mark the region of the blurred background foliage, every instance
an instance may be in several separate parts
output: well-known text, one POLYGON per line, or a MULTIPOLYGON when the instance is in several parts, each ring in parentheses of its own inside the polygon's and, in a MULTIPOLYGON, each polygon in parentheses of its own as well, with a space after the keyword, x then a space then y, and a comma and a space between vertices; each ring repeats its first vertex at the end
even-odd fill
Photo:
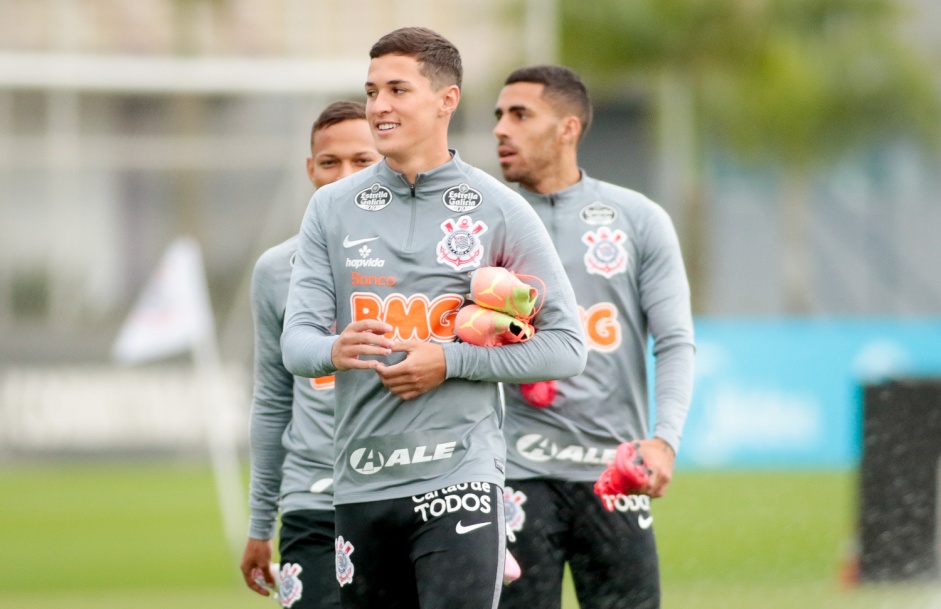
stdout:
POLYGON ((780 201, 785 240, 783 256, 787 312, 801 314, 811 309, 804 295, 811 291, 807 272, 807 209, 812 179, 847 157, 893 140, 910 140, 936 155, 941 134, 941 102, 937 74, 923 52, 908 42, 903 28, 904 8, 891 0, 604 0, 591 2, 562 1, 561 60, 583 73, 598 97, 617 95, 625 81, 638 82, 655 102, 662 148, 680 151, 670 162, 681 184, 688 224, 684 237, 694 296, 703 292, 702 260, 708 255, 704 230, 706 143, 720 146, 744 163, 763 165, 780 173, 784 194, 780 201))

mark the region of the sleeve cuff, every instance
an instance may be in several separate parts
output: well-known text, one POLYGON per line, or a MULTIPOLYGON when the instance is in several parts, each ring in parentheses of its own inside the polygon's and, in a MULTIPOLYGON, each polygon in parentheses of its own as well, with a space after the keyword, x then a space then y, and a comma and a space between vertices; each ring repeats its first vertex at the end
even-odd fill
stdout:
POLYGON ((253 539, 266 540, 273 539, 276 532, 276 520, 269 518, 254 517, 250 517, 248 536, 253 539))
POLYGON ((680 442, 680 435, 666 430, 659 429, 655 430, 654 437, 662 440, 668 444, 672 448, 674 455, 678 455, 680 442))
POLYGON ((442 344, 445 359, 446 369, 446 378, 461 378, 460 372, 463 359, 461 350, 458 343, 452 342, 442 344))

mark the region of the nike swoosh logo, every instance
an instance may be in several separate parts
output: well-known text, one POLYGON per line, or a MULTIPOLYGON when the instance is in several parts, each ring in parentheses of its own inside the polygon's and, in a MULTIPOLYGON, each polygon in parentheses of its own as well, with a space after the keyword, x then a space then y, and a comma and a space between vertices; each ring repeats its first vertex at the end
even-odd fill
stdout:
POLYGON ((646 530, 652 525, 653 521, 653 517, 649 515, 645 516, 640 515, 642 516, 638 516, 638 524, 640 528, 646 530))
POLYGON ((456 530, 457 534, 462 535, 482 527, 488 526, 491 522, 486 522, 465 526, 459 521, 456 526, 456 530))
POLYGON ((367 238, 355 240, 350 240, 348 235, 343 239, 343 244, 344 248, 348 248, 365 243, 379 239, 379 237, 367 238))

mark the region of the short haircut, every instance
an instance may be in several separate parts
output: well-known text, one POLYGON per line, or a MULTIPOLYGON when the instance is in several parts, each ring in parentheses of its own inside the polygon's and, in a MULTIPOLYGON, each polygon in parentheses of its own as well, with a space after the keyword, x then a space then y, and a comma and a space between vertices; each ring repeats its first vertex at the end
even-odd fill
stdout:
POLYGON ((437 91, 447 86, 456 85, 460 88, 462 84, 463 72, 460 54, 456 47, 444 37, 430 29, 422 27, 404 27, 396 30, 380 38, 372 47, 369 55, 371 59, 391 54, 413 57, 419 64, 419 72, 429 80, 433 90, 437 91))
POLYGON ((578 74, 566 67, 554 65, 538 65, 520 68, 511 73, 505 80, 505 85, 523 82, 541 84, 545 86, 542 95, 556 108, 567 114, 572 114, 578 117, 582 124, 582 137, 587 132, 591 124, 593 112, 590 98, 586 87, 578 74))
POLYGON ((323 110, 314 123, 311 132, 311 147, 313 143, 314 136, 317 132, 337 124, 350 120, 366 120, 365 106, 362 102, 354 101, 338 101, 330 104, 323 110))

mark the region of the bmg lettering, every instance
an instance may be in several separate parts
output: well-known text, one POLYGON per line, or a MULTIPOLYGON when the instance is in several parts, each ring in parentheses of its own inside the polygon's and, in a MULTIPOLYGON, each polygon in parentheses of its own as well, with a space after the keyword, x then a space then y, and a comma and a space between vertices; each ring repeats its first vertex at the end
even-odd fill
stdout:
POLYGON ((427 341, 449 342, 455 340, 454 320, 464 301, 462 296, 451 294, 442 295, 430 300, 424 295, 420 294, 407 297, 398 293, 382 298, 373 293, 363 292, 354 292, 351 296, 351 313, 353 321, 370 319, 383 321, 394 328, 392 332, 385 334, 390 339, 406 340, 415 339, 427 341))
POLYGON ((618 312, 616 307, 612 303, 600 302, 586 309, 578 305, 578 309, 585 333, 589 349, 605 352, 615 350, 621 343, 621 327, 617 318, 618 312))

